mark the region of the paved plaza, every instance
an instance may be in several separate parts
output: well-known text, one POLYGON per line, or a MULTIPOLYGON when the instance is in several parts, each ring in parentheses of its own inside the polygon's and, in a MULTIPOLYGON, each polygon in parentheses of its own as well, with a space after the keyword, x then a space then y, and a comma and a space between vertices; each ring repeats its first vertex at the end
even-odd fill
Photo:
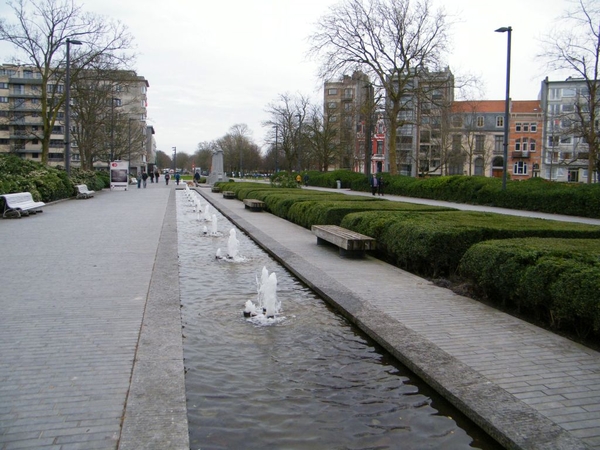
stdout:
MULTIPOLYGON (((45 206, 44 213, 21 219, 0 221, 0 274, 0 449, 188 449, 187 425, 179 293, 175 186, 161 183, 123 191, 102 191, 90 200, 67 200, 45 206)), ((299 278, 339 310, 507 448, 538 449, 600 449, 600 354, 426 281, 369 256, 361 260, 340 259, 335 249, 318 245, 311 232, 265 212, 250 212, 239 200, 229 200, 205 187, 197 190, 299 278)), ((581 221, 600 224, 590 218, 581 221)))

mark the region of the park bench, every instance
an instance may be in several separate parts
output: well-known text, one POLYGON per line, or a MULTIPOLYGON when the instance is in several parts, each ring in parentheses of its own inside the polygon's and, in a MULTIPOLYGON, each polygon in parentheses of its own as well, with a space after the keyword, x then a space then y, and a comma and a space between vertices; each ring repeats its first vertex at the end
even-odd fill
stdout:
POLYGON ((217 186, 212 186, 211 191, 211 192, 216 193, 220 193, 221 191, 221 187, 217 186))
POLYGON ((265 208, 265 203, 262 201, 254 199, 244 199, 243 202, 245 206, 246 209, 249 209, 256 212, 261 211, 265 208))
POLYGON ((4 194, 0 196, 3 200, 4 205, 3 212, 3 217, 10 218, 19 218, 23 215, 29 215, 30 213, 34 214, 38 212, 42 212, 41 208, 46 205, 44 204, 46 203, 34 201, 31 192, 22 192, 20 193, 4 194))
POLYGON ((77 193, 77 199, 85 199, 90 198, 94 196, 95 191, 91 190, 89 190, 85 184, 79 184, 81 185, 76 185, 77 193))
POLYGON ((339 247, 339 256, 344 257, 355 258, 364 257, 366 250, 376 250, 376 240, 370 237, 341 227, 334 225, 314 225, 310 228, 317 237, 317 245, 323 245, 326 243, 330 243, 339 247))
POLYGON ((223 191, 223 197, 227 199, 235 199, 236 197, 235 192, 231 191, 223 191))

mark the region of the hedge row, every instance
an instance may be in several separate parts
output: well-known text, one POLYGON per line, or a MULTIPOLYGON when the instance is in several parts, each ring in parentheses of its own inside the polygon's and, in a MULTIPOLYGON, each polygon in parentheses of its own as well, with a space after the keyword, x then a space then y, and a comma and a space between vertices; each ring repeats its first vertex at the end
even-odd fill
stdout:
POLYGON ((374 237, 377 241, 379 249, 389 261, 406 270, 425 276, 445 276, 454 274, 462 257, 471 246, 479 242, 494 239, 506 239, 522 237, 600 238, 600 227, 588 225, 487 213, 463 211, 431 212, 406 211, 400 212, 378 212, 358 213, 347 215, 341 223, 343 227, 374 237))
POLYGON ((15 155, 3 154, 0 158, 0 194, 23 192, 30 192, 36 201, 50 202, 77 195, 75 184, 86 184, 90 190, 100 190, 108 185, 108 174, 102 174, 95 172, 73 169, 70 177, 62 170, 47 166, 40 163, 23 159, 15 155))
MULTIPOLYGON (((507 181, 506 190, 502 190, 502 180, 498 178, 462 175, 419 178, 383 173, 384 187, 385 192, 390 194, 455 202, 508 208, 587 217, 600 218, 600 184, 567 183, 551 182, 538 177, 522 181, 507 181)), ((366 175, 348 171, 340 170, 326 173, 309 172, 309 185, 334 188, 338 179, 342 181, 342 187, 358 191, 370 191, 370 185, 366 175)))
POLYGON ((461 276, 473 282, 489 300, 504 307, 512 307, 541 321, 555 329, 573 329, 581 337, 600 332, 600 239, 540 239, 530 238, 524 239, 494 240, 480 243, 473 246, 466 252, 459 266, 461 276))

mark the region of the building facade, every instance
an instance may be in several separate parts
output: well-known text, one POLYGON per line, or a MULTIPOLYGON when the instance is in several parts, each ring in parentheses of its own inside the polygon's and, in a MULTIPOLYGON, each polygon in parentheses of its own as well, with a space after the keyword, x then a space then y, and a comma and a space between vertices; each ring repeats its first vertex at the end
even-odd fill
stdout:
MULTIPOLYGON (((124 159, 131 158, 132 163, 146 160, 146 144, 147 90, 149 85, 146 79, 130 71, 120 71, 117 83, 111 82, 110 106, 105 109, 105 114, 99 114, 97 128, 102 128, 104 133, 94 135, 89 141, 101 146, 107 151, 100 151, 96 148, 91 154, 93 159, 93 167, 97 169, 108 169, 109 154, 115 159, 124 159), (131 145, 132 139, 140 143, 140 145, 131 145)), ((0 153, 13 153, 27 159, 41 162, 43 122, 41 117, 42 105, 42 76, 34 67, 15 65, 0 65, 0 153)), ((79 167, 83 156, 79 147, 82 143, 88 147, 93 144, 85 144, 84 135, 82 131, 83 114, 78 113, 78 99, 73 84, 71 90, 71 167, 79 167)), ((64 106, 57 113, 49 144, 48 163, 52 166, 65 166, 65 119, 64 106)), ((51 87, 49 83, 47 89, 52 89, 54 96, 48 101, 64 101, 65 86, 59 82, 51 87)))
POLYGON ((540 95, 539 94, 544 124, 543 137, 541 176, 547 180, 566 182, 585 182, 588 176, 589 154, 588 144, 582 136, 580 121, 576 113, 581 106, 583 112, 589 103, 587 84, 584 79, 570 77, 562 81, 549 81, 548 78, 542 81, 540 95))
MULTIPOLYGON (((449 155, 449 175, 460 174, 478 176, 502 177, 504 169, 504 134, 505 100, 485 100, 483 101, 457 101, 452 104, 451 135, 451 149, 449 155)), ((541 163, 541 147, 543 124, 541 109, 539 101, 510 101, 509 106, 509 139, 507 147, 507 173, 510 179, 517 180, 539 176, 541 163)))
POLYGON ((324 117, 333 127, 336 131, 336 143, 340 151, 334 168, 345 168, 365 173, 365 164, 370 164, 370 173, 380 171, 385 161, 385 131, 377 127, 378 122, 374 102, 374 89, 367 75, 358 71, 349 76, 343 76, 341 80, 324 82, 324 117))

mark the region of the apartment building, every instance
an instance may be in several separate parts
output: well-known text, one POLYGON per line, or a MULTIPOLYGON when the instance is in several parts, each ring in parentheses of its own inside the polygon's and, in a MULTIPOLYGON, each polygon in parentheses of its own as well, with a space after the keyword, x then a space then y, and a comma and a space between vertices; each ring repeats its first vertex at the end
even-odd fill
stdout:
POLYGON ((447 171, 447 151, 450 145, 448 139, 448 131, 451 107, 454 97, 454 76, 448 67, 440 71, 420 70, 409 77, 407 91, 401 99, 402 107, 398 117, 398 125, 396 139, 396 157, 398 173, 410 176, 446 175, 447 171))
MULTIPOLYGON (((131 158, 132 165, 145 166, 147 158, 146 117, 148 80, 132 71, 119 71, 118 83, 111 82, 110 106, 98 117, 99 124, 104 130, 102 134, 93 136, 94 146, 100 145, 105 151, 100 151, 96 148, 90 151, 93 167, 97 169, 107 168, 111 154, 114 160, 131 158), (132 145, 132 135, 135 140, 132 145)), ((6 64, 0 66, 0 153, 15 153, 26 159, 41 161, 42 145, 40 139, 43 129, 43 122, 41 117, 42 87, 42 76, 34 67, 6 64)), ((64 166, 65 142, 64 110, 60 110, 53 128, 49 144, 48 163, 53 166, 64 166)), ((72 99, 71 130, 71 167, 78 167, 87 150, 93 144, 86 144, 84 149, 78 147, 84 142, 83 133, 78 137, 82 121, 77 119, 77 96, 72 85, 71 94, 72 99)), ((48 85, 56 95, 52 101, 63 100, 64 84, 59 83, 52 86, 48 85)))
POLYGON ((577 116, 577 110, 585 111, 589 106, 589 95, 585 79, 570 77, 562 81, 549 81, 547 77, 541 84, 540 99, 543 120, 544 122, 541 173, 542 177, 553 181, 570 182, 584 182, 588 179, 589 150, 588 145, 582 136, 581 121, 577 116))
MULTIPOLYGON (((485 100, 483 101, 457 101, 452 103, 451 136, 451 149, 449 155, 449 174, 459 174, 483 176, 502 177, 504 169, 504 136, 505 100, 485 100)), ((509 140, 507 148, 507 172, 510 178, 516 180, 539 176, 541 163, 542 115, 539 101, 510 101, 509 106, 509 140)))
MULTIPOLYGON (((373 137, 374 121, 375 113, 372 105, 374 93, 368 76, 361 72, 357 71, 350 76, 346 75, 336 81, 325 81, 324 86, 324 119, 329 122, 336 131, 336 143, 340 149, 338 159, 335 165, 336 168, 346 168, 358 172, 365 172, 365 157, 366 141, 371 135, 371 143, 369 147, 371 152, 377 152, 378 148, 382 151, 383 143, 378 146, 373 137)), ((374 159, 382 159, 384 155, 380 154, 374 159)), ((373 161, 371 171, 375 168, 377 163, 373 161)))

